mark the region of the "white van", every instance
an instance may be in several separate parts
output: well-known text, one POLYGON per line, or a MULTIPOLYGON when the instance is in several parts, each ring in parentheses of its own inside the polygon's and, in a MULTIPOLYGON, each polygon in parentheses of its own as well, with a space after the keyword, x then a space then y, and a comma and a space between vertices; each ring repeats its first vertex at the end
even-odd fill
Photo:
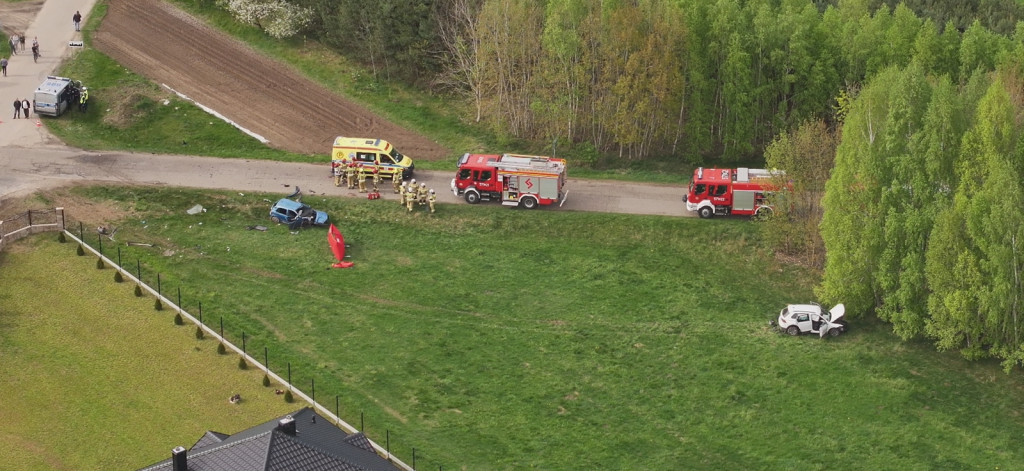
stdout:
POLYGON ((34 94, 34 110, 37 115, 59 116, 76 104, 80 83, 76 82, 69 78, 53 76, 48 76, 44 82, 38 86, 34 94))

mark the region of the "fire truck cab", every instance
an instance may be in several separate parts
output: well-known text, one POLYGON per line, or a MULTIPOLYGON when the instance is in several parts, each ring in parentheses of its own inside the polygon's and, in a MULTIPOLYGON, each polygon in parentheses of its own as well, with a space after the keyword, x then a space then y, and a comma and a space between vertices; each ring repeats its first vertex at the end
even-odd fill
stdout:
POLYGON ((687 211, 696 211, 701 218, 710 218, 716 215, 722 216, 732 214, 759 217, 771 217, 773 210, 770 199, 775 187, 772 179, 783 174, 779 171, 770 171, 762 169, 736 168, 738 169, 696 168, 685 199, 687 211))
POLYGON ((539 156, 505 154, 501 155, 475 154, 468 153, 459 158, 458 171, 451 183, 453 194, 464 197, 468 203, 475 204, 483 200, 499 200, 504 206, 520 206, 526 209, 534 209, 540 205, 563 204, 568 193, 564 190, 566 179, 566 160, 539 156))

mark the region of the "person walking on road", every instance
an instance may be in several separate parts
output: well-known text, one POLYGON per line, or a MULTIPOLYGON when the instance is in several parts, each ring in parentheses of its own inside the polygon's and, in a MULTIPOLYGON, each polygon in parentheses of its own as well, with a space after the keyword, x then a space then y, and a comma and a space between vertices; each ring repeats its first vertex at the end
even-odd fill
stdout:
POLYGON ((28 100, 23 98, 22 103, 22 107, 24 114, 24 116, 26 119, 30 117, 30 104, 28 100))
POLYGON ((13 104, 15 113, 14 115, 14 119, 16 119, 20 118, 21 112, 22 103, 20 99, 15 99, 13 104))
POLYGON ((20 48, 22 52, 25 50, 26 38, 26 36, 23 32, 19 37, 20 48))
POLYGON ((16 34, 11 36, 9 42, 11 49, 11 51, 13 55, 17 55, 18 37, 16 34))
POLYGON ((40 56, 40 49, 37 38, 34 38, 32 42, 32 50, 34 61, 35 62, 37 62, 37 60, 40 56))
POLYGON ((4 58, 0 58, 0 70, 2 70, 2 75, 6 77, 7 75, 7 70, 8 60, 5 56, 4 58))
POLYGON ((80 11, 76 11, 76 12, 73 16, 73 20, 75 31, 80 31, 80 25, 82 17, 80 13, 80 11))

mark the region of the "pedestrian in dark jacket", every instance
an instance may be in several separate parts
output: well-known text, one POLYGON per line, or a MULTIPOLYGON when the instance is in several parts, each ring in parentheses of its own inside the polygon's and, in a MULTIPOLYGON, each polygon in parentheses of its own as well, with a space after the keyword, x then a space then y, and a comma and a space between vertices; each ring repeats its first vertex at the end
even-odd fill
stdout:
POLYGON ((14 118, 16 119, 20 117, 21 111, 22 103, 20 99, 15 99, 14 102, 14 107, 15 113, 14 118))
POLYGON ((73 21, 75 29, 75 31, 80 31, 80 25, 82 17, 79 11, 75 11, 77 12, 73 15, 73 21))

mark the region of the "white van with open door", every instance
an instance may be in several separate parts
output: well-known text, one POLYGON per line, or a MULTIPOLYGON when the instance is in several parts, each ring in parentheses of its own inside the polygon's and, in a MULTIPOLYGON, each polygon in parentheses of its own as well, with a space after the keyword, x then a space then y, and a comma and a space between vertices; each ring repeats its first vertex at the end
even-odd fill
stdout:
POLYGON ((34 112, 38 115, 54 116, 55 117, 59 116, 76 104, 79 90, 81 85, 69 78, 53 76, 48 76, 44 82, 37 87, 34 94, 34 112))

